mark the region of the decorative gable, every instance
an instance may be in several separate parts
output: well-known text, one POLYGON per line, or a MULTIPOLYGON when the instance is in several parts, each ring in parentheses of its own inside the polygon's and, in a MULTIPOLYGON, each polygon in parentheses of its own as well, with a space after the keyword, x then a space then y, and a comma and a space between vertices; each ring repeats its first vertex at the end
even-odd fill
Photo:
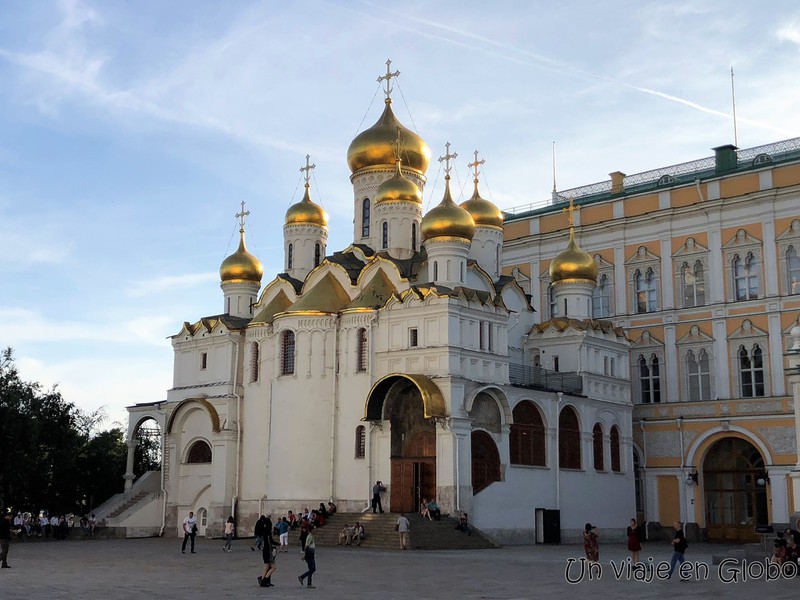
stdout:
POLYGON ((689 236, 684 244, 679 247, 673 255, 673 257, 691 256, 699 254, 703 254, 708 252, 708 248, 700 244, 693 238, 689 236))
POLYGON ((730 340, 751 338, 760 337, 767 337, 768 333, 753 325, 749 319, 745 319, 739 328, 728 336, 730 340))
POLYGON ((639 338, 631 344, 631 348, 645 349, 654 348, 663 348, 664 345, 662 341, 652 336, 648 330, 644 330, 639 338))
POLYGON ((678 344, 696 344, 700 343, 705 344, 713 342, 713 338, 701 330, 697 325, 693 325, 687 333, 678 340, 678 344))
POLYGON ((794 219, 791 223, 789 227, 775 239, 779 241, 787 240, 800 239, 800 219, 794 219))
POLYGON ((651 252, 645 246, 640 246, 637 250, 635 254, 626 261, 626 265, 631 265, 651 263, 660 261, 659 257, 651 252))
POLYGON ((752 236, 743 229, 739 229, 733 237, 728 242, 723 245, 723 248, 727 250, 746 249, 758 246, 761 246, 762 242, 761 240, 752 236))

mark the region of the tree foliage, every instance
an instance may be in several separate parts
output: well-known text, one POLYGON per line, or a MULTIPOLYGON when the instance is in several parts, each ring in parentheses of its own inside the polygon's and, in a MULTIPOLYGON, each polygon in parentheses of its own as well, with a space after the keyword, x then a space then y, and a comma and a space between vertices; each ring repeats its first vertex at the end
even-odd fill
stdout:
POLYGON ((85 413, 63 398, 57 388, 45 389, 38 383, 26 382, 21 379, 14 364, 12 348, 6 348, 0 359, 0 505, 32 511, 42 509, 61 512, 82 512, 89 509, 89 503, 98 504, 113 494, 122 491, 127 450, 122 430, 118 429, 96 432, 104 417, 103 412, 85 413))

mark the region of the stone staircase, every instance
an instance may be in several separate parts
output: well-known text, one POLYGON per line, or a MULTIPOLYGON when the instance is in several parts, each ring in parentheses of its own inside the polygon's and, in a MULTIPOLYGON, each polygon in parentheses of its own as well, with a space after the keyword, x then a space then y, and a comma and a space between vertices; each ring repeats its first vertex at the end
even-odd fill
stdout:
MULTIPOLYGON (((338 513, 328 520, 324 526, 316 530, 315 543, 322 547, 337 546, 339 534, 345 525, 352 525, 357 521, 364 525, 366 536, 362 543, 362 548, 399 550, 399 535, 394 528, 399 515, 392 513, 376 514, 368 513, 338 513)), ((445 516, 439 521, 431 521, 424 519, 418 514, 407 515, 411 525, 411 545, 413 550, 451 550, 496 548, 498 545, 475 529, 471 536, 456 530, 457 520, 445 516)), ((292 534, 294 544, 299 545, 299 531, 295 530, 292 534)))
POLYGON ((138 503, 151 493, 147 491, 142 491, 135 494, 106 515, 105 519, 113 519, 119 516, 138 503))

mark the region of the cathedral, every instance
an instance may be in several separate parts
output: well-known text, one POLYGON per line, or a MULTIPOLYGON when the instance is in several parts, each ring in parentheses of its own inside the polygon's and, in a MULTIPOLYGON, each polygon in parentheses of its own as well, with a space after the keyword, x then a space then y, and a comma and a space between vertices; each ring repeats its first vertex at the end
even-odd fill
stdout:
POLYGON ((244 204, 240 213, 240 246, 220 265, 221 310, 210 316, 188 320, 173 337, 174 379, 165 401, 129 406, 129 457, 123 505, 103 516, 132 535, 178 534, 185 513, 196 512, 201 534, 219 535, 227 516, 234 515, 240 535, 249 535, 259 514, 280 515, 331 500, 344 512, 368 511, 375 481, 386 485, 384 508, 392 512, 415 512, 423 499, 435 499, 445 513, 467 512, 475 526, 503 544, 578 540, 587 520, 620 540, 635 508, 629 339, 611 320, 592 318, 593 293, 599 276, 597 262, 576 243, 572 206, 564 215, 569 221, 548 269, 559 314, 544 321, 531 295, 530 279, 518 271, 504 272, 504 213, 479 193, 482 161, 474 153, 472 197, 458 205, 450 192, 450 171, 457 156, 448 143, 440 159, 446 180, 440 202, 424 214, 422 197, 432 153, 421 137, 401 124, 392 109, 392 74, 388 62, 383 84, 386 106, 376 123, 356 136, 346 152, 353 192, 354 227, 352 244, 335 252, 328 249, 329 218, 310 193, 311 158, 306 156, 304 197, 286 211, 283 227, 284 269, 264 284, 262 263, 246 249, 244 204), (139 428, 154 420, 162 430, 162 471, 135 475, 132 462, 139 428))

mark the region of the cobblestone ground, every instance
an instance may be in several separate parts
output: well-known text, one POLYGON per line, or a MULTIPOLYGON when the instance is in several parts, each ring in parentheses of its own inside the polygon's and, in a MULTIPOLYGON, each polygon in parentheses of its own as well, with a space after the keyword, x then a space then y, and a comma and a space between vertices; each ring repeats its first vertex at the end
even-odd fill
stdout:
MULTIPOLYGON (((708 579, 683 581, 676 580, 644 582, 615 577, 610 561, 622 561, 628 556, 624 546, 601 545, 602 577, 572 585, 564 579, 568 559, 582 556, 581 546, 531 547, 510 547, 497 550, 465 551, 379 551, 354 548, 318 548, 315 589, 301 588, 296 577, 305 569, 297 550, 278 556, 278 570, 273 578, 274 588, 257 588, 256 576, 260 573, 260 553, 249 550, 250 540, 235 540, 232 553, 223 553, 221 541, 198 540, 197 554, 180 553, 180 539, 162 539, 11 543, 10 570, 0 570, 0 600, 69 598, 112 599, 182 599, 257 598, 382 599, 447 599, 590 598, 692 598, 705 597, 773 600, 798 597, 800 579, 768 581, 763 577, 724 584, 717 567, 711 565, 712 553, 720 554, 728 548, 716 545, 692 544, 686 558, 708 564, 708 579)), ((652 556, 658 561, 669 559, 670 545, 650 543, 643 548, 642 560, 652 556)), ((580 567, 576 562, 569 575, 578 580, 580 567)), ((751 576, 758 576, 759 568, 751 566, 751 576)), ((732 578, 733 572, 726 569, 722 578, 732 578)))

